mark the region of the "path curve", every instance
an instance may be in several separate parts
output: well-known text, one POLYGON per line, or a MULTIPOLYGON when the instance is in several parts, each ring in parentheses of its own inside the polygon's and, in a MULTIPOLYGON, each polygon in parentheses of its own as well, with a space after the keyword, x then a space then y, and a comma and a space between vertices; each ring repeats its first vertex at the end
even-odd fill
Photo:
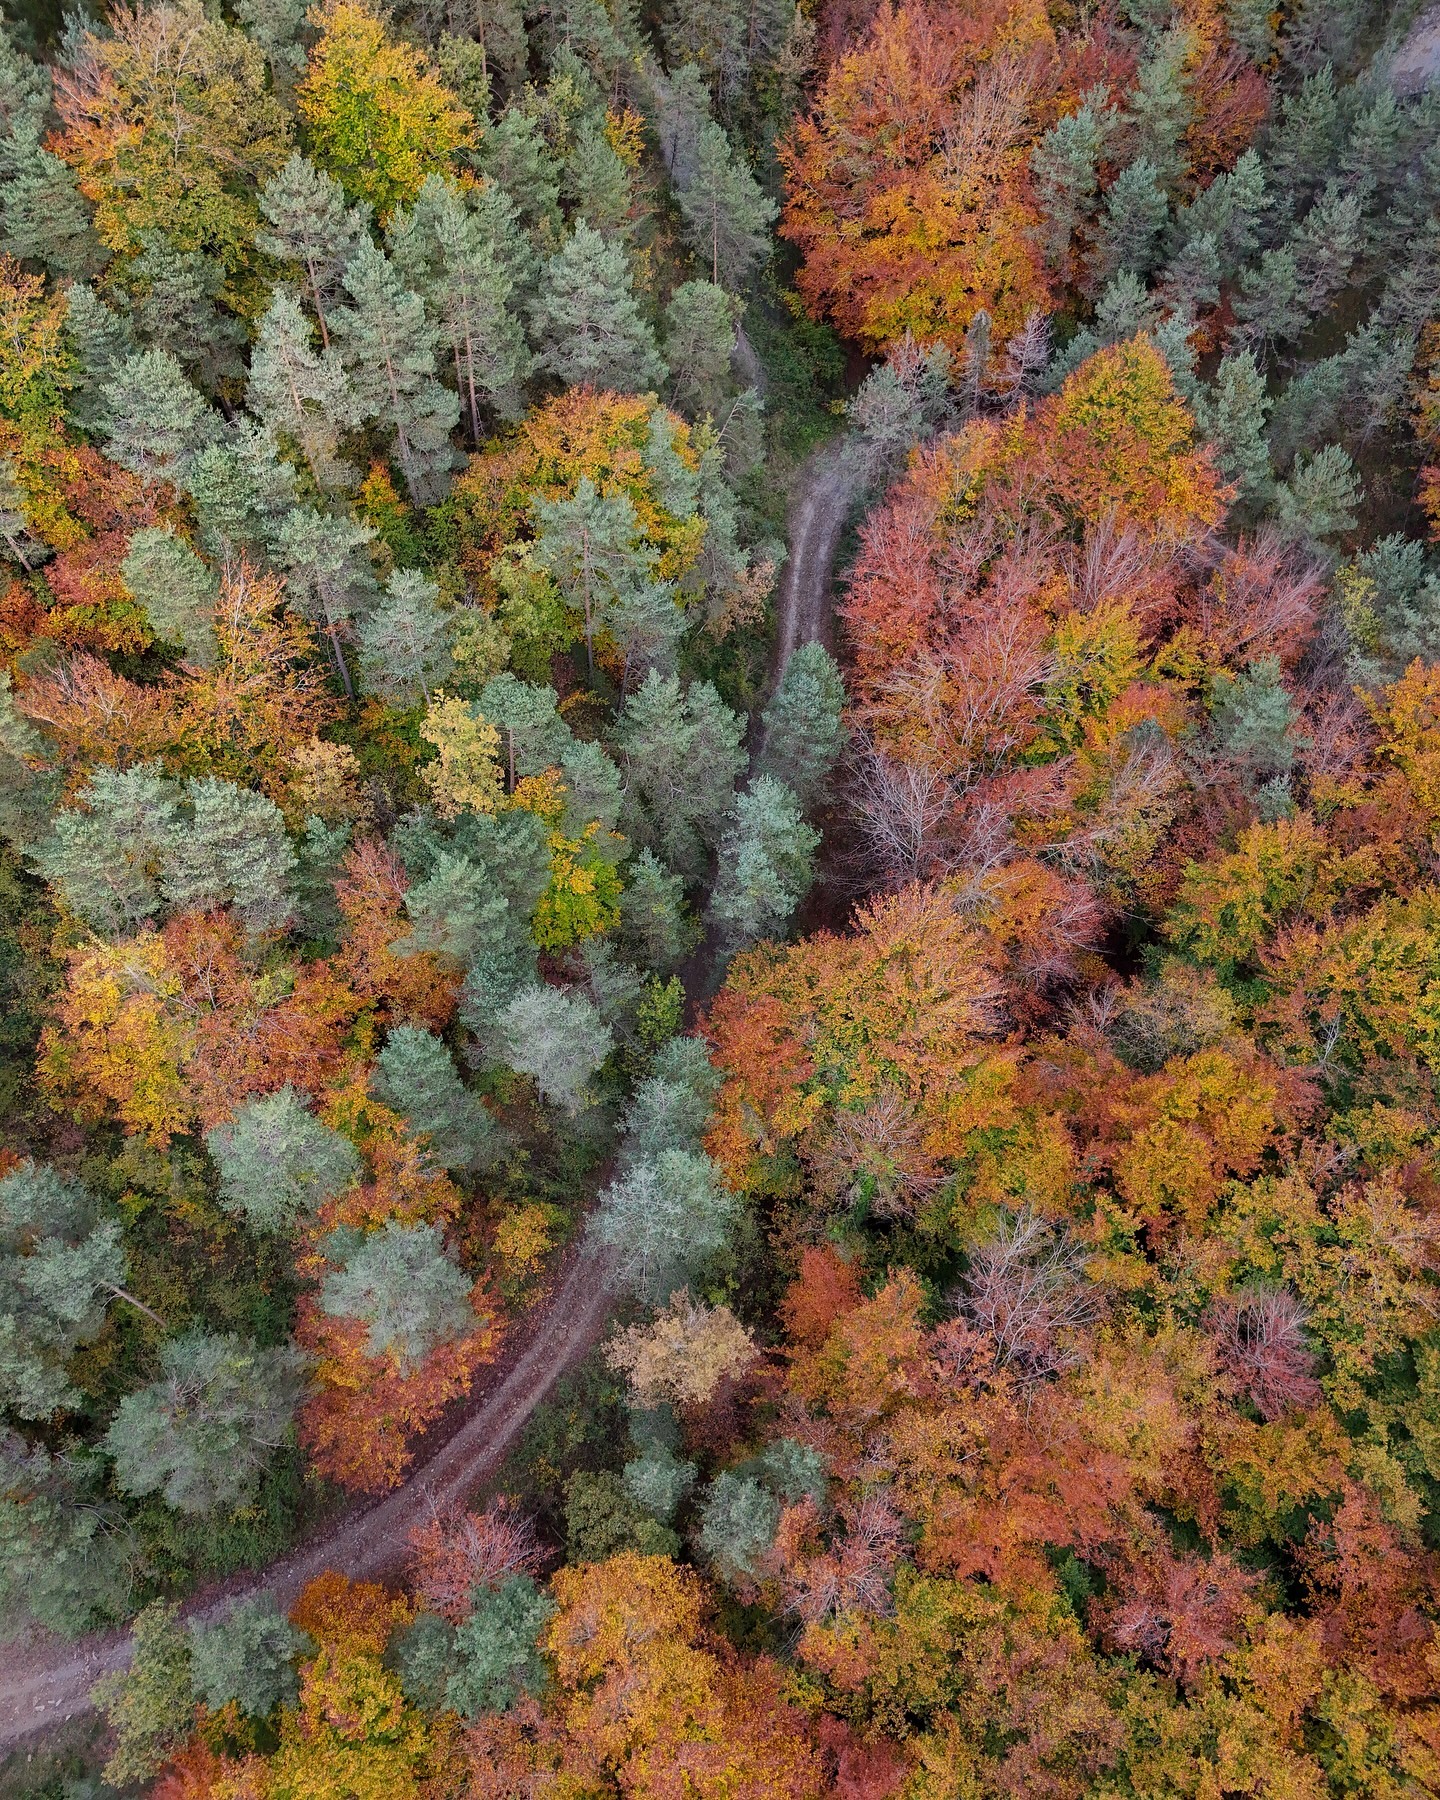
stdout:
MULTIPOLYGON (((462 1503, 487 1476, 493 1475, 532 1412, 563 1373, 581 1360, 601 1337, 616 1291, 608 1264, 580 1249, 572 1253, 559 1285, 531 1335, 500 1380, 448 1440, 402 1486, 371 1505, 347 1514, 334 1529, 275 1562, 256 1580, 196 1599, 182 1609, 185 1617, 209 1622, 242 1596, 269 1594, 286 1611, 306 1583, 328 1569, 357 1578, 373 1578, 393 1572, 403 1563, 410 1530, 437 1510, 462 1503)), ((0 1685, 0 1751, 88 1708, 90 1688, 102 1674, 127 1664, 130 1650, 129 1631, 112 1631, 72 1642, 49 1638, 7 1648, 0 1685)))
MULTIPOLYGON (((324 1534, 297 1547, 255 1578, 199 1594, 182 1608, 184 1618, 209 1622, 243 1596, 268 1595, 286 1610, 307 1582, 328 1569, 361 1579, 392 1573, 403 1564, 409 1532, 435 1509, 460 1504, 498 1468, 529 1417, 562 1375, 585 1357, 601 1337, 617 1290, 609 1265, 577 1246, 543 1312, 517 1320, 509 1349, 453 1434, 402 1486, 368 1506, 348 1513, 324 1534)), ((801 467, 789 514, 789 554, 778 589, 775 678, 798 644, 831 639, 833 565, 847 517, 861 487, 860 473, 842 438, 821 445, 801 467)), ((0 1754, 89 1707, 89 1693, 98 1677, 129 1662, 130 1633, 121 1629, 71 1641, 45 1636, 6 1646, 0 1656, 0 1754)))

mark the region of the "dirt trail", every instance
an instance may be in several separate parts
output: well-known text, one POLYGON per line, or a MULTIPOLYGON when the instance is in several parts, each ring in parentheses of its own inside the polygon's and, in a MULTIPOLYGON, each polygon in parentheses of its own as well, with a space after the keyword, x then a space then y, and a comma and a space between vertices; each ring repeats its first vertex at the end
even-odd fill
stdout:
POLYGON ((1396 91, 1403 95, 1418 93, 1435 81, 1440 74, 1440 6, 1431 6, 1420 14, 1390 65, 1390 79, 1396 91))
MULTIPOLYGON (((309 1580, 328 1569, 364 1579, 392 1572, 403 1563, 409 1531, 436 1507, 460 1503, 497 1470, 530 1415, 561 1376, 585 1356, 602 1335, 615 1290, 608 1265, 579 1249, 572 1253, 543 1312, 518 1321, 508 1350, 469 1404, 463 1422, 403 1486, 368 1507, 350 1513, 259 1575, 196 1596, 184 1609, 185 1617, 208 1621, 244 1595, 269 1594, 285 1609, 309 1580)), ((779 585, 775 671, 798 644, 830 638, 833 563, 860 478, 839 439, 815 451, 800 473, 790 513, 790 554, 779 585)), ((0 1653, 0 1754, 42 1730, 88 1709, 90 1689, 99 1677, 129 1661, 129 1633, 116 1630, 69 1643, 50 1636, 5 1647, 0 1653)))
POLYGON ((773 670, 777 679, 792 651, 806 642, 819 642, 829 647, 833 634, 833 570, 842 532, 864 480, 859 460, 847 453, 848 440, 841 438, 822 443, 803 466, 792 502, 788 524, 789 553, 780 578, 777 600, 777 626, 773 670))
MULTIPOLYGON (((601 1337, 614 1293, 607 1264, 578 1251, 571 1256, 558 1287, 526 1340, 523 1321, 516 1329, 522 1348, 492 1376, 492 1384, 460 1427, 404 1485, 376 1503, 348 1515, 320 1538, 299 1547, 253 1580, 195 1600, 184 1609, 186 1618, 208 1619, 220 1613, 242 1594, 270 1594, 286 1609, 309 1580, 329 1568, 354 1577, 375 1578, 402 1564, 410 1528, 429 1517, 432 1509, 461 1502, 488 1476, 493 1475, 530 1415, 561 1375, 581 1359, 601 1337)), ((129 1660, 129 1634, 111 1631, 71 1644, 54 1638, 7 1648, 0 1666, 0 1750, 87 1708, 89 1692, 97 1677, 129 1660)))

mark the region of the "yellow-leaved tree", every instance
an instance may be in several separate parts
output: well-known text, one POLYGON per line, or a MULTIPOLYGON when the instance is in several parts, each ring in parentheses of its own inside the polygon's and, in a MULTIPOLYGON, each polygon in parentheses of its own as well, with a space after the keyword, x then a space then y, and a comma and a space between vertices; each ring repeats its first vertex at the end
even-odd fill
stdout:
POLYGON ((333 0, 312 10, 308 19, 321 32, 296 95, 314 160, 340 181, 351 198, 369 202, 382 219, 415 196, 427 175, 445 169, 454 150, 472 140, 476 122, 417 49, 393 39, 380 15, 354 0, 333 0))

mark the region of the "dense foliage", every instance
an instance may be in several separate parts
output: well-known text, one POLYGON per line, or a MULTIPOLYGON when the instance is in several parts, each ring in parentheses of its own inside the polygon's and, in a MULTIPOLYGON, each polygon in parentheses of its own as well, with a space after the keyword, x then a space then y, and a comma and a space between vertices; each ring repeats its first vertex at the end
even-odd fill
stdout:
POLYGON ((1403 1799, 1440 1790, 1440 291, 1440 104, 1410 12, 1356 0, 1074 8, 1032 0, 520 9, 506 0, 400 8, 151 2, 0 45, 0 520, 9 584, 0 601, 0 1288, 0 1598, 16 1632, 133 1622, 133 1662, 95 1691, 108 1723, 103 1780, 171 1800, 612 1795, 634 1800, 1403 1799), (415 1516, 404 1583, 321 1575, 285 1614, 264 1589, 187 1616, 198 1579, 270 1562, 301 1528, 405 1482, 517 1332, 545 1329, 560 1256, 570 1244, 619 1295, 603 1345, 534 1410, 493 1494, 415 1516), (840 378, 835 332, 856 350, 848 432, 806 474, 856 494, 831 653, 807 642, 767 674, 784 497, 840 378))

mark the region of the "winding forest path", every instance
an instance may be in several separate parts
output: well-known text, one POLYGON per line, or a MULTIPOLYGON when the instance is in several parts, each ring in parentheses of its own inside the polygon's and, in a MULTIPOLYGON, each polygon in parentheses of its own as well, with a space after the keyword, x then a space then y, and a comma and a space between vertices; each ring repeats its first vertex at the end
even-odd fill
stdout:
MULTIPOLYGON (((241 1579, 197 1595, 184 1609, 185 1617, 208 1621, 242 1596, 269 1595, 287 1609, 307 1582, 328 1569, 365 1579, 393 1572, 403 1563, 410 1531, 436 1511, 462 1502, 499 1468, 529 1417, 564 1373, 583 1359, 603 1334, 615 1290, 607 1264, 577 1246, 562 1266, 556 1288, 541 1310, 520 1319, 482 1391, 471 1397, 451 1435, 401 1487, 371 1505, 350 1512, 251 1580, 241 1579)), ((840 438, 821 446, 801 468, 788 521, 790 550, 779 588, 775 671, 798 644, 830 636, 833 560, 860 481, 840 438)), ((89 1692, 99 1677, 129 1661, 129 1633, 114 1630, 71 1642, 51 1637, 23 1640, 0 1651, 0 1753, 89 1708, 89 1692)))

